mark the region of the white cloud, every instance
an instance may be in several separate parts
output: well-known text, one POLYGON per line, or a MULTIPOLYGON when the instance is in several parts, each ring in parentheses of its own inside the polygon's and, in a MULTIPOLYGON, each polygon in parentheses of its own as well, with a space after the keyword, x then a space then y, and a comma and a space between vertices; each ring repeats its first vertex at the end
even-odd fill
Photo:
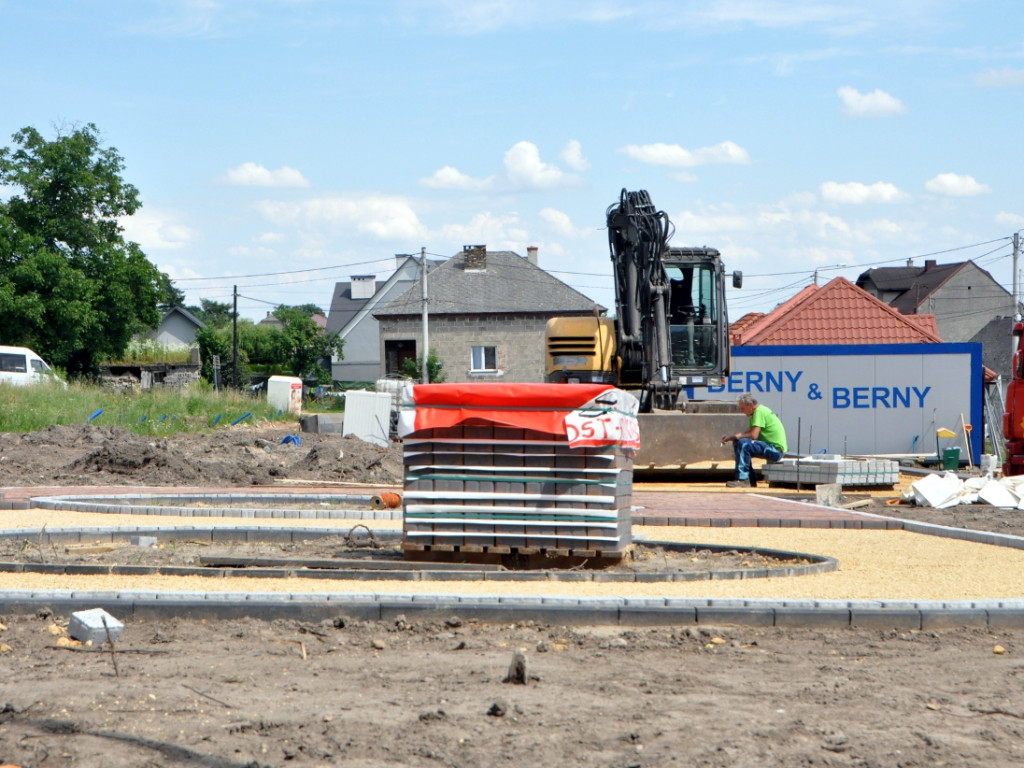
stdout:
POLYGON ((691 234, 728 233, 733 233, 747 230, 751 223, 748 218, 740 214, 729 213, 723 214, 719 213, 701 214, 685 211, 679 216, 673 219, 678 234, 676 239, 683 238, 691 234))
POLYGON ((572 139, 565 146, 559 156, 560 160, 567 166, 573 170, 580 172, 585 171, 590 167, 590 162, 583 156, 581 144, 578 140, 572 139))
POLYGON ((349 198, 344 196, 316 198, 298 203, 265 201, 257 205, 257 211, 269 221, 278 226, 336 226, 362 233, 384 240, 419 240, 426 234, 426 229, 407 200, 394 196, 377 194, 364 197, 349 198))
POLYGON ((1000 211, 995 217, 995 221, 999 224, 1007 226, 1015 229, 1024 228, 1024 216, 1006 211, 1000 211))
POLYGON ((246 162, 225 172, 223 182, 232 186, 269 187, 307 187, 311 184, 297 169, 286 166, 271 171, 262 165, 251 162, 246 162))
POLYGON ((133 215, 118 219, 119 224, 123 227, 125 239, 139 244, 144 251, 175 250, 184 248, 195 242, 198 236, 196 231, 179 222, 177 213, 142 207, 133 215))
POLYGON ((504 154, 504 165, 508 180, 514 187, 526 189, 550 189, 576 182, 576 177, 566 173, 556 166, 545 162, 541 159, 538 147, 531 142, 519 141, 504 154))
POLYGON ((474 215, 468 224, 450 224, 443 227, 439 234, 440 238, 454 244, 480 243, 486 244, 489 249, 510 249, 529 239, 527 231, 521 226, 518 216, 514 213, 501 216, 497 216, 488 211, 474 215))
POLYGON ((791 211, 787 209, 765 210, 758 215, 756 224, 760 227, 789 225, 795 226, 819 238, 828 238, 831 232, 848 235, 852 232, 849 224, 842 218, 818 211, 810 210, 791 211))
POLYGON ((974 78, 975 85, 979 87, 1012 87, 1024 85, 1024 69, 1016 69, 1007 67, 1002 69, 989 69, 976 74, 974 78))
POLYGON ((748 0, 718 0, 714 2, 697 3, 693 7, 693 17, 713 24, 736 23, 748 23, 755 26, 771 28, 785 28, 811 24, 848 22, 856 13, 854 8, 843 9, 840 5, 814 2, 810 3, 777 2, 772 0, 755 2, 748 0))
POLYGON ((476 179, 451 166, 444 166, 429 177, 420 180, 420 184, 429 188, 442 190, 447 189, 465 191, 477 191, 487 189, 493 185, 494 176, 481 179, 476 179))
POLYGON ((552 230, 561 235, 569 237, 576 237, 578 234, 576 228, 574 227, 568 214, 550 207, 546 207, 539 212, 540 217, 552 230))
POLYGON ((652 165, 675 167, 693 167, 708 164, 717 164, 728 163, 747 164, 751 161, 746 150, 730 140, 712 146, 689 150, 675 144, 657 143, 642 145, 628 145, 621 150, 633 159, 652 165))
POLYGON ((867 94, 863 94, 848 85, 838 88, 837 93, 843 103, 844 111, 852 117, 884 117, 904 113, 908 110, 899 99, 879 89, 867 94))
POLYGON ((878 182, 868 185, 857 182, 842 183, 831 181, 821 184, 820 189, 821 196, 826 200, 837 203, 848 204, 881 203, 890 203, 904 199, 908 196, 894 185, 886 182, 878 182))
POLYGON ((993 190, 987 185, 979 183, 970 175, 951 173, 941 173, 925 183, 925 188, 932 193, 955 197, 961 197, 974 196, 989 193, 993 190))
MULTIPOLYGON (((503 187, 522 190, 549 189, 572 185, 579 182, 579 177, 565 172, 558 166, 542 161, 538 147, 530 141, 519 141, 504 153, 504 175, 500 177, 494 175, 483 178, 472 177, 451 166, 444 166, 429 177, 420 179, 419 183, 427 188, 466 191, 483 191, 503 187)), ((582 155, 579 143, 572 139, 561 152, 562 160, 575 169, 581 170, 590 165, 582 155)))

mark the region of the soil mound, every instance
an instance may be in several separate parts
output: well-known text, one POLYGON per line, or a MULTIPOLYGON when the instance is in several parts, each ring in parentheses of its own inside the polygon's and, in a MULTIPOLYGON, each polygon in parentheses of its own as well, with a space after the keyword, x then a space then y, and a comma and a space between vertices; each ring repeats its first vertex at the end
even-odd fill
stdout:
POLYGON ((31 434, 0 433, 0 486, 93 485, 266 485, 285 480, 317 482, 355 482, 394 486, 402 483, 402 451, 396 442, 383 449, 354 437, 299 433, 295 425, 225 427, 208 434, 184 433, 162 437, 141 435, 118 427, 88 425, 57 425, 31 434))

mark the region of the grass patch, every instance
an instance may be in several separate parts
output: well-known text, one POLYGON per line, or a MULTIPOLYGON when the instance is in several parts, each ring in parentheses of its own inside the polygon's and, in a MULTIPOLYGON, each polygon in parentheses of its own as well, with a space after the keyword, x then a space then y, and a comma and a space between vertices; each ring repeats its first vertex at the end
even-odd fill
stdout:
POLYGON ((62 385, 45 383, 23 387, 0 384, 0 432, 33 432, 55 425, 81 424, 88 422, 103 426, 118 426, 143 435, 167 435, 183 432, 203 432, 228 425, 240 419, 248 423, 286 422, 297 423, 298 417, 285 413, 271 412, 265 398, 228 390, 216 391, 204 383, 180 390, 159 388, 147 392, 128 394, 118 393, 90 384, 71 382, 66 389, 62 385))

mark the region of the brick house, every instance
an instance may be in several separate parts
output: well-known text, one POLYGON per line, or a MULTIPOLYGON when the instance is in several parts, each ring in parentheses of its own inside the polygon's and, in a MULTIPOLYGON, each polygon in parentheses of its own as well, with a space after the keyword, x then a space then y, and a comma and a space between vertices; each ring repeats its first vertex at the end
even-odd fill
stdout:
MULTIPOLYGON (((544 336, 547 319, 557 316, 590 316, 595 310, 595 302, 537 266, 537 248, 529 248, 527 259, 512 251, 487 251, 485 246, 468 246, 428 274, 428 344, 442 361, 448 383, 475 381, 543 382, 545 365, 544 336)), ((401 295, 372 312, 379 323, 380 375, 400 372, 403 360, 422 356, 422 286, 419 280, 401 295)))
POLYGON ((1015 309, 1013 296, 986 271, 971 261, 938 265, 935 260, 926 260, 923 267, 912 266, 877 268, 865 271, 857 279, 858 286, 903 314, 909 316, 925 314, 934 314, 940 336, 947 342, 978 342, 982 344, 984 365, 1009 379, 1013 349, 1012 328, 1015 309))

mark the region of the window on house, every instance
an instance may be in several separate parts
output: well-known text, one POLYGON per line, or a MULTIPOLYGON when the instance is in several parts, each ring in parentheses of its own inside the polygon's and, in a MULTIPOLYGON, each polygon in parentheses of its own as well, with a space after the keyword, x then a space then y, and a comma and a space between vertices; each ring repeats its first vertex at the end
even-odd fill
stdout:
POLYGON ((497 358, 495 346, 473 346, 471 350, 471 371, 497 371, 497 358))

